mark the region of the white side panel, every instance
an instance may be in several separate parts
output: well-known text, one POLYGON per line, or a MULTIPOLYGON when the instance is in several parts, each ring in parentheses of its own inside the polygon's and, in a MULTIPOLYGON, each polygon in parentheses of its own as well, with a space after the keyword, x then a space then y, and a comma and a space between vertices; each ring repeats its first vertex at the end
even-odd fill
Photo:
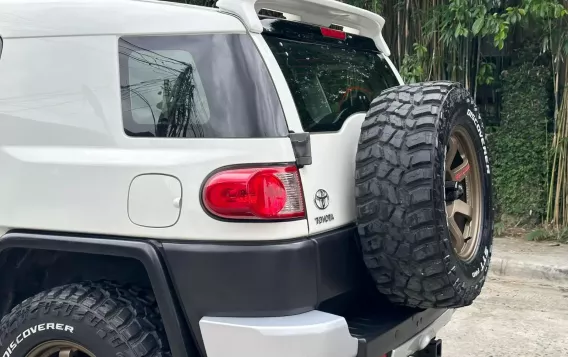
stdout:
POLYGON ((289 357, 293 356, 302 357, 354 357, 357 353, 358 341, 350 335, 346 320, 342 317, 318 311, 312 311, 307 313, 284 317, 258 318, 239 318, 205 317, 200 321, 200 325, 206 350, 208 357, 289 357))
POLYGON ((5 174, 0 175, 0 231, 11 228, 79 232, 176 239, 263 240, 294 238, 307 235, 306 220, 276 223, 232 223, 215 220, 204 212, 200 203, 200 188, 207 175, 220 167, 242 163, 294 162, 294 156, 289 139, 175 139, 131 138, 124 135, 118 73, 117 36, 5 39, 0 69, 0 166, 5 174), (178 178, 183 188, 183 202, 179 221, 170 228, 143 228, 131 222, 127 207, 129 186, 135 177, 149 173, 170 175, 178 178))

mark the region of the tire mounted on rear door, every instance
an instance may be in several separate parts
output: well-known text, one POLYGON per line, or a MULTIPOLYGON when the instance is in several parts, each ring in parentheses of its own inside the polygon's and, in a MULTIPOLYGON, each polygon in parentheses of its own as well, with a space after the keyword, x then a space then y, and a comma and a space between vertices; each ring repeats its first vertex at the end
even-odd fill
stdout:
POLYGON ((415 84, 391 88, 374 100, 363 124, 357 153, 356 192, 359 232, 364 259, 379 290, 393 302, 419 308, 458 307, 469 305, 479 294, 485 280, 491 255, 493 220, 491 182, 484 127, 473 99, 460 84, 447 82, 415 84))

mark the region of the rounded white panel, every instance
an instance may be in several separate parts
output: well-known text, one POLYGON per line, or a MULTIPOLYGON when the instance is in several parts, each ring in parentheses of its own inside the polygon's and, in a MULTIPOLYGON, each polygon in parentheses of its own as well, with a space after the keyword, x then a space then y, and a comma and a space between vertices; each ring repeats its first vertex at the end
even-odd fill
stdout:
POLYGON ((159 174, 144 174, 137 177, 131 182, 128 199, 128 212, 130 220, 135 224, 140 226, 158 228, 170 227, 177 223, 181 211, 182 189, 180 181, 176 177, 159 174))

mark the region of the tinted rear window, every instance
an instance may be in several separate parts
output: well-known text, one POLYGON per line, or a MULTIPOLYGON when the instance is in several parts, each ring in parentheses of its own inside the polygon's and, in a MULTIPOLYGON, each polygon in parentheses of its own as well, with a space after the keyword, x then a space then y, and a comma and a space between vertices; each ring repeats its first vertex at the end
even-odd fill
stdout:
POLYGON ((285 76, 293 96, 305 131, 315 132, 336 131, 340 129, 344 121, 352 114, 368 111, 371 101, 384 90, 399 84, 397 79, 382 54, 375 51, 365 50, 347 46, 339 46, 317 42, 307 42, 292 40, 272 35, 266 33, 265 38, 273 52, 285 76))
POLYGON ((120 74, 124 128, 127 135, 147 137, 198 138, 235 138, 280 137, 288 134, 282 109, 270 76, 252 40, 246 35, 197 35, 193 36, 158 36, 122 37, 119 42, 120 74))

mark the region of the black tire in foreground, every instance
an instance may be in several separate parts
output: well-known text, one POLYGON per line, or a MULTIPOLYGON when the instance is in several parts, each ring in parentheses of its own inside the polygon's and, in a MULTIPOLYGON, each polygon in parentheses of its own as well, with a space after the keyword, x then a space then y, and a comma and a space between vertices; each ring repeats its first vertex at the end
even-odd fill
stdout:
POLYGON ((73 356, 81 357, 88 356, 104 357, 117 356, 142 357, 170 357, 169 350, 155 302, 152 297, 141 290, 124 288, 110 283, 83 283, 62 286, 40 293, 16 306, 11 313, 3 317, 0 323, 0 357, 73 356))
POLYGON ((484 127, 473 99, 461 85, 449 82, 435 82, 401 86, 390 89, 374 100, 363 124, 357 155, 356 178, 356 197, 359 233, 365 262, 380 292, 396 303, 419 308, 454 308, 469 305, 479 295, 485 280, 491 255, 493 222, 493 212, 491 200, 491 182, 484 127))

